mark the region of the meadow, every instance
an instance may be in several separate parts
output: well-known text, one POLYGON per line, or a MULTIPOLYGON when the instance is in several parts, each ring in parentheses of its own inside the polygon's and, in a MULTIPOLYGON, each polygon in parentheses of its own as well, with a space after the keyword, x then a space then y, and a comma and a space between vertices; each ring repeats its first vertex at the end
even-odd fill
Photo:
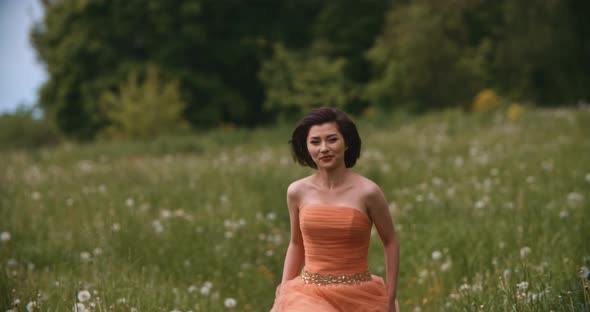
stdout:
MULTIPOLYGON (((149 142, 120 142, 84 144, 63 144, 57 147, 25 151, 4 151, 0 157, 0 311, 269 311, 281 276, 283 260, 289 238, 289 223, 284 194, 289 183, 313 172, 293 163, 287 142, 292 124, 252 130, 221 129, 198 135, 159 138, 149 142)), ((590 283, 584 270, 590 263, 590 109, 531 109, 513 121, 502 111, 484 114, 469 114, 454 110, 417 117, 381 114, 357 120, 364 146, 355 170, 379 184, 388 199, 401 246, 401 258, 398 297, 402 311, 590 311, 590 283)), ((385 277, 383 251, 375 232, 370 247, 370 267, 373 273, 385 277)))

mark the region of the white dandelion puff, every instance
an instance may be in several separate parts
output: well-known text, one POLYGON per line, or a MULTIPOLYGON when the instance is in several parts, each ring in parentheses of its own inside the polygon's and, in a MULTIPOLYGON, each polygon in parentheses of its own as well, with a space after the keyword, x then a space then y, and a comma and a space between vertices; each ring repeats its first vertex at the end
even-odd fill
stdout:
POLYGON ((530 284, 526 281, 523 281, 517 284, 516 285, 519 290, 524 290, 528 289, 529 285, 530 284))
POLYGON ((437 260, 441 259, 442 255, 442 253, 438 250, 436 250, 432 252, 432 258, 433 260, 437 260))
POLYGON ((41 198, 41 194, 39 192, 35 191, 31 194, 31 198, 34 200, 39 200, 41 198))
POLYGON ((573 207, 577 207, 578 205, 582 203, 583 199, 583 195, 579 193, 575 192, 572 192, 568 194, 567 199, 569 206, 573 207))
POLYGON ((91 297, 91 295, 89 291, 86 290, 82 290, 78 292, 77 297, 80 302, 84 302, 88 301, 91 297))
POLYGON ((237 302, 234 298, 226 298, 224 301, 224 303, 225 307, 230 308, 234 308, 236 306, 237 302))
POLYGON ((80 253, 80 258, 83 262, 87 262, 91 260, 91 254, 89 252, 85 251, 84 251, 80 253))
POLYGON ((26 306, 26 310, 29 312, 33 312, 33 311, 37 310, 37 305, 36 301, 32 301, 28 302, 26 306))
POLYGON ((129 207, 133 207, 134 205, 134 200, 132 198, 128 198, 126 201, 126 205, 129 207))
POLYGON ((520 256, 524 258, 525 257, 529 254, 530 254, 531 250, 531 248, 527 246, 520 248, 520 256))
POLYGON ((446 271, 451 267, 452 263, 450 260, 448 260, 443 263, 442 263, 440 267, 441 271, 446 271))
POLYGON ((87 310, 84 304, 82 303, 76 303, 74 307, 74 311, 77 312, 86 312, 87 310))
POLYGON ((564 219, 568 217, 569 216, 569 212, 566 210, 562 210, 561 212, 560 210, 559 217, 562 219, 564 219))
POLYGON ((11 233, 9 232, 4 232, 0 233, 0 241, 5 242, 9 241, 11 238, 11 233))
POLYGON ((158 233, 158 234, 163 232, 164 230, 164 228, 160 220, 159 219, 155 219, 157 220, 152 221, 152 227, 153 227, 155 232, 158 233))

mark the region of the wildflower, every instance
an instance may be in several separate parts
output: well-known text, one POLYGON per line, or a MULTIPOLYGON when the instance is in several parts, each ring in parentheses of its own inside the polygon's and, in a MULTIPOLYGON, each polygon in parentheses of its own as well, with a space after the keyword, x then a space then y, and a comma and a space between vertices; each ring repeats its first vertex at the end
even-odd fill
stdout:
POLYGON ((201 286, 200 293, 203 295, 209 295, 210 291, 210 288, 203 286, 202 288, 201 286))
POLYGON ((235 299, 233 298, 226 298, 224 301, 224 303, 225 307, 230 308, 231 308, 235 307, 237 303, 235 299))
POLYGON ((33 311, 37 310, 37 305, 36 301, 32 301, 28 302, 26 306, 26 310, 29 312, 33 312, 33 311))
POLYGON ((579 272, 579 276, 586 279, 590 280, 590 272, 588 268, 584 266, 582 266, 579 272))
POLYGON ((100 193, 105 193, 106 191, 106 186, 103 184, 102 184, 98 186, 98 189, 100 193))
POLYGON ((119 232, 121 228, 121 225, 120 224, 115 222, 115 223, 112 224, 112 228, 111 226, 113 232, 119 232))
POLYGON ((4 232, 0 233, 0 241, 5 242, 9 241, 11 238, 11 234, 8 232, 4 232))
POLYGON ((90 261, 91 257, 91 254, 88 252, 84 251, 80 253, 80 258, 83 262, 87 262, 90 261))
POLYGON ((484 200, 479 200, 475 203, 474 207, 477 209, 481 209, 484 208, 486 203, 485 202, 484 200))
POLYGON ((116 303, 119 304, 125 304, 127 302, 126 298, 120 298, 116 300, 116 303))
POLYGON ((164 230, 164 228, 160 220, 158 219, 157 219, 153 221, 152 224, 153 227, 155 232, 158 233, 158 234, 163 232, 164 230))
POLYGON ((450 260, 448 260, 443 263, 442 263, 440 267, 441 271, 446 271, 451 267, 452 263, 450 260))
POLYGON ((77 297, 80 302, 84 302, 88 301, 91 297, 91 296, 90 292, 86 290, 81 290, 83 291, 78 292, 77 297))
POLYGON ((440 251, 436 250, 433 252, 432 253, 432 259, 434 260, 438 260, 442 257, 442 253, 440 251))
POLYGON ((579 193, 575 192, 572 192, 568 194, 567 199, 568 203, 571 207, 575 207, 579 205, 583 200, 583 195, 579 193))
POLYGON ((526 257, 531 251, 531 248, 527 246, 520 248, 520 254, 522 258, 526 257))
POLYGON ((517 284, 516 285, 519 290, 524 290, 528 289, 529 283, 525 281, 523 281, 517 284))
POLYGON ((166 219, 171 217, 171 213, 170 210, 164 209, 163 209, 160 214, 163 219, 166 219))
POLYGON ((560 210, 559 217, 562 219, 564 219, 568 217, 569 215, 568 211, 566 210, 562 210, 561 212, 560 210))
POLYGON ((87 311, 85 305, 82 303, 76 303, 75 308, 74 306, 74 311, 81 312, 85 312, 87 311))
POLYGON ((41 194, 38 192, 36 191, 31 194, 31 198, 34 200, 39 200, 41 198, 41 194))
POLYGON ((192 286, 189 286, 187 291, 190 293, 195 292, 197 289, 198 288, 194 285, 190 285, 192 286))
POLYGON ((134 200, 132 198, 128 198, 126 201, 126 205, 129 207, 132 207, 134 204, 134 200))
POLYGON ((98 247, 94 249, 93 252, 94 255, 97 256, 101 255, 103 252, 102 248, 98 247))

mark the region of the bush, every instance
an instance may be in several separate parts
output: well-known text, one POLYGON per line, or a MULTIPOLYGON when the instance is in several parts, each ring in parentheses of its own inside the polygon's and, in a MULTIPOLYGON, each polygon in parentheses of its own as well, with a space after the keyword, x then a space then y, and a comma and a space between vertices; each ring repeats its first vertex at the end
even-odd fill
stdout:
POLYGON ((497 94, 497 93, 490 89, 484 89, 477 94, 474 98, 472 105, 472 110, 476 112, 486 112, 494 110, 500 107, 501 103, 501 98, 497 94))
POLYGON ((161 80, 158 68, 154 66, 148 66, 145 79, 140 82, 137 72, 130 72, 127 81, 120 84, 117 92, 105 92, 101 99, 101 107, 111 124, 99 132, 98 139, 105 139, 122 138, 127 139, 142 139, 151 138, 161 135, 187 130, 189 126, 182 116, 185 105, 181 97, 178 81, 165 82, 161 80))
POLYGON ((14 113, 5 113, 0 115, 0 149, 12 149, 35 148, 49 145, 53 145, 59 142, 59 136, 56 130, 43 118, 35 118, 35 107, 30 108, 25 106, 19 106, 14 113))

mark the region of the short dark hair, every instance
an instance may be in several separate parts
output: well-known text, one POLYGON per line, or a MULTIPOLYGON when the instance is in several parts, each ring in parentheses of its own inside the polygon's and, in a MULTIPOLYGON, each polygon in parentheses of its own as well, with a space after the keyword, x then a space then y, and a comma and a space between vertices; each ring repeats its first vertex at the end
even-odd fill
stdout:
POLYGON ((292 138, 289 142, 291 146, 293 158, 297 162, 302 166, 308 166, 317 170, 317 166, 311 157, 307 148, 307 139, 311 126, 332 122, 336 123, 339 131, 342 135, 347 148, 344 157, 346 167, 349 168, 353 167, 360 156, 361 140, 355 124, 346 114, 332 107, 322 107, 313 109, 298 122, 292 134, 292 138))

